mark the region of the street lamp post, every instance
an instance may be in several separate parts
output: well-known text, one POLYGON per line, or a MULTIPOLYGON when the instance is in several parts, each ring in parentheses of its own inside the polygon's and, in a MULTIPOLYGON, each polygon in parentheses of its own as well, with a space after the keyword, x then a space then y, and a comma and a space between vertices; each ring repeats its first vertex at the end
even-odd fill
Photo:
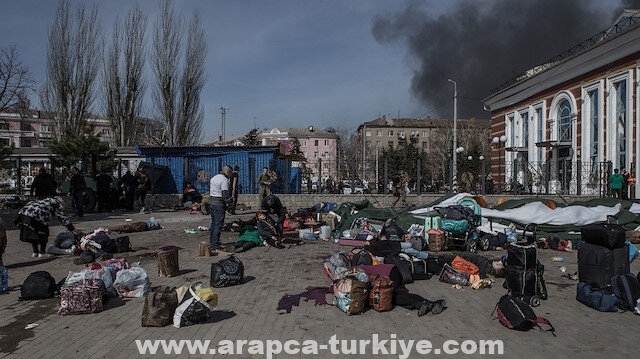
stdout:
POLYGON ((453 150, 452 155, 453 153, 452 174, 452 191, 457 193, 457 158, 456 154, 457 146, 457 83, 451 79, 448 79, 448 81, 454 84, 454 106, 453 121, 454 119, 453 128, 453 150))
MULTIPOLYGON (((498 166, 498 179, 499 179, 503 176, 502 169, 501 164, 502 166, 501 159, 501 149, 505 144, 507 140, 507 139, 506 135, 499 136, 501 137, 496 136, 492 138, 492 142, 497 148, 499 157, 498 166)), ((503 185, 504 187, 504 181, 502 181, 503 185)))

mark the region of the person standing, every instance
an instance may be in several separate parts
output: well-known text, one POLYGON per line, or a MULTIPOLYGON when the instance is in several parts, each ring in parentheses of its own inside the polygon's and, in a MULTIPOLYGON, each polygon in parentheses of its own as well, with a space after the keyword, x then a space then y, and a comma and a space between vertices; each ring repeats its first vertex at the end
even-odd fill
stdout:
POLYGON ((98 205, 98 212, 112 212, 112 186, 111 188, 112 181, 112 177, 103 170, 96 178, 96 182, 98 205))
POLYGON ((18 216, 14 223, 20 230, 20 241, 31 243, 33 250, 32 257, 43 257, 46 252, 46 244, 48 240, 49 232, 49 222, 54 217, 58 218, 62 224, 70 231, 74 232, 78 236, 81 232, 76 229, 68 218, 63 214, 64 201, 60 196, 53 198, 47 198, 29 202, 18 211, 18 216))
POLYGON ((259 191, 258 206, 257 206, 259 209, 262 203, 263 199, 271 193, 270 186, 271 184, 270 177, 268 174, 268 167, 263 167, 262 172, 259 176, 257 180, 260 186, 259 191))
POLYGON ((57 183, 52 175, 48 173, 44 167, 39 169, 39 173, 35 177, 31 187, 31 195, 34 195, 34 191, 38 199, 41 199, 47 197, 55 196, 56 194, 57 183))
POLYGON ((134 196, 134 200, 138 202, 140 208, 140 213, 144 213, 146 209, 145 202, 147 193, 151 188, 149 177, 148 177, 144 168, 138 167, 135 175, 136 185, 134 196))
POLYGON ((239 166, 236 165, 233 170, 232 175, 231 173, 230 184, 232 193, 233 201, 233 205, 230 210, 230 214, 236 215, 235 211, 237 203, 239 191, 240 191, 239 180, 239 166))
POLYGON ((624 168, 621 169, 621 174, 623 178, 622 186, 621 191, 621 199, 626 200, 630 199, 629 198, 629 187, 628 182, 630 175, 628 171, 624 168))
POLYGON ((618 168, 614 169, 614 173, 609 177, 609 186, 611 190, 611 194, 613 198, 620 199, 621 199, 621 192, 623 181, 624 180, 622 175, 620 174, 618 168))
POLYGON ((122 188, 125 196, 125 211, 133 211, 134 204, 134 200, 136 184, 136 180, 130 170, 127 170, 125 174, 122 176, 118 182, 118 188, 122 188))
POLYGON ((210 183, 209 213, 211 214, 210 237, 210 242, 211 250, 215 250, 222 249, 220 242, 221 233, 225 218, 226 211, 228 206, 230 207, 231 200, 230 183, 229 179, 232 173, 232 168, 226 164, 220 173, 217 174, 211 178, 210 183))
POLYGON ((87 186, 84 177, 80 171, 74 166, 71 171, 72 175, 70 179, 70 190, 69 194, 71 195, 74 207, 76 214, 79 218, 84 216, 84 195, 86 195, 87 186))
POLYGON ((0 217, 0 266, 3 266, 3 257, 7 244, 6 227, 2 219, 0 217))

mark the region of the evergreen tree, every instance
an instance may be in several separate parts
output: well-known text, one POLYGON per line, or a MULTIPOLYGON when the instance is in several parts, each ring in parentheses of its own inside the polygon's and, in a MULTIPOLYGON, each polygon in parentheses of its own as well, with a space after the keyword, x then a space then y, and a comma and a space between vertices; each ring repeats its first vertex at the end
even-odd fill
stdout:
POLYGON ((258 129, 255 129, 255 128, 246 134, 242 140, 245 146, 255 147, 256 146, 260 146, 260 141, 258 137, 259 135, 258 129))

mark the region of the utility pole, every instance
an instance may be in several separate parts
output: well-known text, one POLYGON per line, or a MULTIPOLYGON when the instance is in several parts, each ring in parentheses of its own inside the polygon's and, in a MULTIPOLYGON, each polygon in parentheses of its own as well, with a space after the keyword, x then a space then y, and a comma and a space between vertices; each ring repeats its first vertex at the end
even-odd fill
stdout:
POLYGON ((457 193, 457 152, 456 154, 457 146, 457 83, 449 78, 448 81, 454 83, 454 107, 453 122, 454 120, 453 127, 453 149, 452 153, 453 157, 452 170, 452 191, 457 193))
POLYGON ((221 137, 221 144, 224 144, 225 140, 225 124, 226 110, 230 109, 228 108, 230 107, 220 107, 221 111, 222 124, 221 137))

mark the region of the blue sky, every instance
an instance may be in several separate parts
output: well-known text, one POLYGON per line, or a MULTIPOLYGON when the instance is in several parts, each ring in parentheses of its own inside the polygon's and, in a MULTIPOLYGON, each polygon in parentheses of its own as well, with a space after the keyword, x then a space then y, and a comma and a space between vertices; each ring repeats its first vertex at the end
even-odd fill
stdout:
MULTIPOLYGON (((622 8, 640 8, 640 0, 252 0, 174 0, 175 11, 187 23, 195 10, 200 14, 208 47, 206 70, 208 79, 202 94, 202 103, 205 110, 204 143, 221 135, 221 106, 226 107, 225 138, 246 134, 251 128, 304 127, 350 129, 381 116, 453 118, 453 88, 448 78, 457 81, 459 118, 490 117, 480 103, 497 86, 533 66, 538 65, 605 29, 619 15, 622 8)), ((58 0, 3 0, 0 15, 0 47, 16 44, 23 63, 29 66, 36 81, 41 84, 45 74, 48 28, 52 24, 58 4, 58 0)), ((112 25, 117 15, 122 19, 135 4, 134 0, 74 0, 98 5, 106 39, 110 39, 112 25)), ((147 37, 151 38, 154 22, 162 0, 139 0, 140 5, 149 18, 147 37)), ((152 117, 151 89, 147 89, 144 115, 152 117)), ((102 113, 96 100, 93 112, 102 113)), ((39 100, 34 97, 32 103, 39 106, 39 100)), ((146 77, 150 87, 153 78, 146 77)))
MULTIPOLYGON (((370 33, 374 16, 388 14, 404 9, 406 2, 398 0, 276 0, 272 1, 256 0, 179 0, 173 2, 178 14, 187 22, 196 9, 203 21, 208 49, 206 71, 208 80, 201 96, 205 111, 205 142, 221 134, 221 106, 228 107, 225 126, 225 137, 247 133, 255 124, 258 128, 315 126, 319 128, 329 127, 354 128, 383 114, 407 117, 422 115, 424 108, 410 93, 411 70, 405 60, 407 52, 398 44, 379 44, 370 33)), ((47 35, 58 5, 54 0, 22 0, 18 1, 4 1, 0 15, 0 47, 16 43, 22 62, 29 66, 36 81, 41 83, 45 75, 47 35)), ((110 36, 112 24, 116 16, 124 18, 135 2, 127 0, 98 1, 106 39, 110 36)), ((160 0, 144 0, 139 2, 149 18, 148 38, 159 8, 160 0)), ((149 99, 145 104, 149 116, 152 105, 149 99)), ((434 6, 441 6, 442 1, 433 1, 434 6)), ((93 112, 100 112, 97 101, 93 112)), ((34 96, 32 103, 37 106, 39 102, 34 96)))

